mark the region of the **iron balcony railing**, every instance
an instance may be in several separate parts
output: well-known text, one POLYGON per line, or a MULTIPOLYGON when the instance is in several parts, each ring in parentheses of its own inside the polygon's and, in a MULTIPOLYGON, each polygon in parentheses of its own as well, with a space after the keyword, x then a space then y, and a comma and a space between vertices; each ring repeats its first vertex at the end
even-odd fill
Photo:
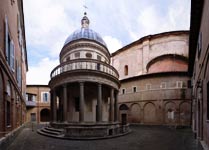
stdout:
POLYGON ((94 70, 96 71, 105 73, 114 77, 118 79, 119 77, 119 75, 116 69, 110 65, 104 62, 96 60, 90 59, 74 59, 76 60, 71 60, 64 63, 62 63, 52 70, 51 74, 51 78, 57 77, 56 76, 69 71, 80 70, 94 70))

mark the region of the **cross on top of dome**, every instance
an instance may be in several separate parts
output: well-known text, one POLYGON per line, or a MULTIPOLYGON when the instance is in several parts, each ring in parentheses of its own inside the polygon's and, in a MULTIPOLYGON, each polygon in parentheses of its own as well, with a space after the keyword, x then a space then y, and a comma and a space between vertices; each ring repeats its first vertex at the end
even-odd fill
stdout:
POLYGON ((84 12, 84 16, 81 21, 82 28, 88 28, 89 26, 90 21, 89 20, 87 16, 87 14, 88 13, 84 12))
POLYGON ((86 39, 93 40, 100 43, 101 44, 106 47, 106 44, 100 35, 96 32, 89 28, 89 24, 90 22, 87 16, 87 14, 85 11, 83 18, 81 20, 81 28, 75 31, 69 36, 68 37, 65 42, 64 45, 64 46, 69 43, 76 40, 81 39, 86 39))

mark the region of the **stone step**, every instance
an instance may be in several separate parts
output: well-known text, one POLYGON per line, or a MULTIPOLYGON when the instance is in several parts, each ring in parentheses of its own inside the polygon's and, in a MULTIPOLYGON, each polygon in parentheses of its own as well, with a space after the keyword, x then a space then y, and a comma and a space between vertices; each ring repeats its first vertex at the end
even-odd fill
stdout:
POLYGON ((65 136, 62 134, 58 134, 60 135, 53 134, 46 132, 41 129, 40 129, 36 131, 38 132, 38 133, 45 136, 57 138, 63 138, 65 136))
POLYGON ((60 135, 62 133, 59 131, 55 131, 47 130, 46 128, 42 128, 41 131, 47 133, 47 134, 56 135, 60 135))
POLYGON ((59 132, 63 132, 63 129, 58 129, 50 127, 46 127, 45 129, 50 131, 59 132))

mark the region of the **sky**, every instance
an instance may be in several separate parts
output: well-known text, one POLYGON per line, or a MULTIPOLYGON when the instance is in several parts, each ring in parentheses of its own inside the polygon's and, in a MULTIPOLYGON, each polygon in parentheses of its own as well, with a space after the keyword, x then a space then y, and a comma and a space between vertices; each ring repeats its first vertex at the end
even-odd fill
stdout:
POLYGON ((183 30, 189 30, 190 20, 190 0, 24 0, 24 8, 25 26, 27 50, 29 69, 27 73, 27 84, 48 84, 51 72, 59 63, 59 54, 63 46, 66 39, 70 35, 76 30, 81 28, 80 22, 86 11, 90 22, 90 28, 100 34, 106 43, 108 48, 111 53, 143 37, 151 34, 155 34, 168 31, 183 30), (83 7, 87 5, 87 8, 83 7))

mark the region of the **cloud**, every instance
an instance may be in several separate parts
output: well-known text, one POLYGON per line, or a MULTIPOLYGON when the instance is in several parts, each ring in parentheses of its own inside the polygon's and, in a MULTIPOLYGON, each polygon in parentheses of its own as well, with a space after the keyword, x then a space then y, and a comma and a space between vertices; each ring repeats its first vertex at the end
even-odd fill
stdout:
POLYGON ((104 36, 103 38, 107 45, 109 52, 112 53, 121 48, 122 48, 122 42, 116 38, 109 36, 104 36))
POLYGON ((50 74, 54 67, 55 68, 59 63, 59 61, 58 60, 54 60, 50 59, 47 57, 41 60, 40 61, 36 66, 30 66, 29 71, 27 74, 27 84, 48 84, 48 83, 50 79, 50 74))
POLYGON ((190 14, 190 1, 188 0, 183 0, 185 1, 180 0, 176 0, 174 1, 170 1, 167 6, 161 7, 163 6, 159 6, 155 3, 150 4, 149 6, 145 7, 142 9, 137 17, 137 25, 138 29, 134 30, 129 30, 129 34, 132 39, 134 40, 138 37, 142 37, 150 34, 154 34, 162 32, 177 30, 189 30, 190 14))

